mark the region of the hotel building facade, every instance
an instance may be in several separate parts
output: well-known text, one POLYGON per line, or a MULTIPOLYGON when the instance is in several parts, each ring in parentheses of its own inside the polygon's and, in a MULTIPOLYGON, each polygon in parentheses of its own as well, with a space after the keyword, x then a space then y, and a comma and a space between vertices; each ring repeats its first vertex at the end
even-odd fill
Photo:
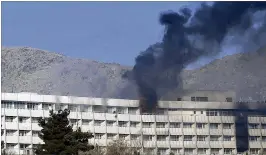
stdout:
POLYGON ((75 129, 78 125, 84 131, 88 131, 94 134, 93 138, 89 140, 91 144, 98 145, 103 147, 115 139, 123 139, 129 143, 132 147, 136 147, 144 154, 159 154, 166 155, 170 153, 184 155, 219 155, 240 154, 244 151, 249 151, 250 154, 259 154, 266 151, 266 102, 260 102, 253 103, 243 102, 235 102, 234 93, 230 92, 198 91, 188 91, 174 101, 160 101, 158 107, 156 114, 140 114, 140 111, 137 100, 131 100, 81 97, 65 96, 41 95, 33 93, 2 93, 1 104, 1 125, 2 133, 1 138, 4 142, 4 146, 6 150, 11 150, 15 153, 20 155, 25 154, 32 154, 32 149, 42 142, 37 135, 41 129, 37 122, 39 117, 49 117, 49 109, 57 110, 67 108, 71 111, 69 116, 70 122, 75 129))

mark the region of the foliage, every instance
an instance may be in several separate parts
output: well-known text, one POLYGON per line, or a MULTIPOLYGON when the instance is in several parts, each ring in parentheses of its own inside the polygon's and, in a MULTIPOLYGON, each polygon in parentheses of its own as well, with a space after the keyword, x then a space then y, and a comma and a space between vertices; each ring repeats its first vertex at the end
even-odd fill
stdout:
POLYGON ((131 147, 126 141, 119 139, 120 140, 115 140, 109 143, 106 148, 106 154, 104 155, 139 155, 139 150, 135 147, 131 147))
POLYGON ((40 118, 38 122, 40 127, 42 127, 41 133, 39 134, 39 138, 43 140, 44 144, 40 144, 35 150, 36 155, 42 155, 46 154, 53 155, 78 155, 79 150, 80 151, 88 151, 94 148, 88 144, 88 139, 92 137, 93 137, 93 135, 87 132, 81 132, 81 129, 79 128, 75 131, 73 131, 72 127, 69 123, 68 116, 70 113, 70 111, 66 109, 64 110, 60 110, 56 113, 54 113, 52 109, 50 112, 50 116, 47 120, 43 118, 40 118))

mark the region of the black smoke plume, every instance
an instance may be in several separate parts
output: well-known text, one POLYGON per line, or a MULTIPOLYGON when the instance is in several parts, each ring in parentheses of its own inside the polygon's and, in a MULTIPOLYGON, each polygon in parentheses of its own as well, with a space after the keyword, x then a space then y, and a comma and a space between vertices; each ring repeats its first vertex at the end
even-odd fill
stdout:
MULTIPOLYGON (((263 33, 265 34, 265 19, 262 21, 259 29, 253 29, 254 24, 253 17, 254 13, 265 11, 266 6, 266 2, 214 2, 211 6, 204 3, 194 12, 188 8, 183 8, 178 12, 173 12, 169 11, 161 14, 159 21, 161 25, 165 26, 165 33, 162 42, 152 46, 138 56, 135 60, 136 63, 132 71, 124 74, 123 77, 134 80, 138 87, 140 98, 140 103, 144 111, 152 111, 157 106, 157 101, 161 96, 162 92, 159 93, 159 89, 165 92, 170 91, 181 84, 179 80, 181 71, 189 64, 196 61, 202 56, 215 55, 221 51, 221 47, 228 37, 235 38, 231 41, 239 44, 239 37, 233 37, 236 36, 241 36, 251 29, 254 31, 253 35, 247 35, 247 40, 254 41, 253 39, 263 33)), ((255 46, 260 46, 259 43, 255 42, 255 46)))

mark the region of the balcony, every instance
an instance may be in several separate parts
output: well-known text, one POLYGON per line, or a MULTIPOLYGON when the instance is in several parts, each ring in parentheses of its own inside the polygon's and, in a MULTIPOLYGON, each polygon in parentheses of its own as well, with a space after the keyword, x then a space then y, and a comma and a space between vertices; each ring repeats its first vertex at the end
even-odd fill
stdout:
POLYGON ((252 136, 260 136, 261 134, 261 129, 249 129, 249 135, 252 136))
POLYGON ((196 116, 196 122, 199 123, 208 123, 208 117, 204 116, 196 116))
MULTIPOLYGON (((105 113, 94 113, 94 118, 98 120, 105 120, 105 113)), ((86 119, 87 119, 87 118, 86 117, 86 119)))
POLYGON ((182 122, 182 116, 174 115, 169 115, 169 121, 172 122, 182 122))
POLYGON ((144 135, 155 135, 156 133, 155 134, 155 129, 153 128, 142 128, 142 131, 144 135))
POLYGON ((31 117, 43 117, 43 111, 41 110, 31 110, 31 117))
POLYGON ((222 122, 225 123, 234 123, 235 121, 235 116, 224 116, 222 117, 221 118, 222 122))
POLYGON ((260 117, 248 117, 248 123, 260 123, 261 121, 260 122, 260 117))
POLYGON ((19 136, 19 143, 21 143, 30 144, 31 142, 31 137, 33 136, 19 136))
POLYGON ((141 115, 143 123, 144 122, 155 122, 155 118, 154 115, 141 115))
POLYGON ((167 141, 157 141, 157 147, 159 147, 168 148, 169 146, 169 142, 167 141))
POLYGON ((35 144, 43 143, 41 139, 38 137, 32 137, 32 143, 35 144))
POLYGON ((130 113, 129 118, 130 121, 141 122, 141 115, 131 115, 130 113))
POLYGON ((6 122, 5 124, 5 128, 8 129, 12 129, 17 130, 18 128, 18 123, 16 122, 6 122))
POLYGON ((94 126, 94 131, 97 133, 106 133, 106 126, 94 126))
POLYGON ((226 135, 235 135, 235 130, 233 129, 223 129, 223 134, 226 135))
POLYGON ((223 141, 210 141, 210 147, 213 148, 223 148, 223 141))
POLYGON ((196 148, 196 146, 197 142, 195 141, 184 141, 183 143, 185 148, 196 148))
POLYGON ((209 148, 209 141, 197 141, 196 144, 198 148, 209 148))
POLYGON ((143 146, 146 147, 156 147, 156 142, 154 141, 143 141, 143 146))
POLYGON ((222 123, 222 120, 220 116, 208 116, 209 118, 209 122, 212 123, 222 123))
POLYGON ((196 135, 196 132, 194 128, 184 128, 183 130, 183 134, 186 135, 196 135))
POLYGON ((183 145, 183 141, 170 141, 170 144, 171 148, 181 148, 185 145, 183 145))
MULTIPOLYGON (((7 116, 17 116, 17 112, 18 114, 17 109, 3 109, 2 107, 2 115, 5 114, 7 116)), ((29 116, 29 113, 28 114, 29 116)))
POLYGON ((209 129, 205 128, 203 129, 196 129, 197 135, 209 135, 209 129))
POLYGON ((70 112, 69 117, 71 119, 81 119, 81 113, 79 112, 70 112))
POLYGON ((81 116, 83 119, 87 119, 92 120, 93 118, 93 113, 91 112, 83 112, 82 111, 81 116))
POLYGON ((129 121, 130 119, 129 120, 129 115, 127 114, 117 114, 117 119, 120 121, 129 121))
MULTIPOLYGON (((6 136, 6 143, 18 143, 18 135, 13 134, 15 135, 11 136, 6 136)), ((3 137, 2 136, 2 138, 3 138, 3 137)))
POLYGON ((22 116, 29 117, 31 112, 29 111, 31 110, 25 109, 18 109, 18 116, 22 116))
POLYGON ((210 135, 222 135, 223 132, 222 129, 210 129, 210 135))
POLYGON ((252 148, 262 148, 262 143, 259 141, 249 141, 249 147, 252 148))
POLYGON ((35 130, 40 131, 42 128, 37 124, 39 123, 34 123, 30 124, 32 125, 32 130, 35 130))
POLYGON ((19 123, 19 130, 31 130, 31 123, 27 123, 29 122, 25 123, 19 123))
POLYGON ((224 141, 223 144, 224 148, 235 148, 236 146, 236 141, 224 141))

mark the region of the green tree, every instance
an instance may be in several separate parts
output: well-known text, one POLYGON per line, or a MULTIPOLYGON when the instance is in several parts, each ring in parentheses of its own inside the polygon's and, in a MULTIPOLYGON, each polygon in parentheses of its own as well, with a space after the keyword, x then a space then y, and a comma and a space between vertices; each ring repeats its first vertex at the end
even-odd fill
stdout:
POLYGON ((94 136, 90 133, 86 132, 81 132, 81 129, 79 128, 75 131, 73 131, 72 127, 69 123, 68 116, 70 113, 70 111, 66 109, 64 110, 60 110, 56 113, 54 113, 52 109, 50 112, 50 116, 48 119, 40 118, 38 122, 40 127, 42 127, 41 133, 39 134, 39 138, 43 140, 44 144, 40 144, 35 150, 36 155, 78 155, 79 150, 80 151, 88 151, 94 148, 90 145, 88 143, 88 139, 94 136))

